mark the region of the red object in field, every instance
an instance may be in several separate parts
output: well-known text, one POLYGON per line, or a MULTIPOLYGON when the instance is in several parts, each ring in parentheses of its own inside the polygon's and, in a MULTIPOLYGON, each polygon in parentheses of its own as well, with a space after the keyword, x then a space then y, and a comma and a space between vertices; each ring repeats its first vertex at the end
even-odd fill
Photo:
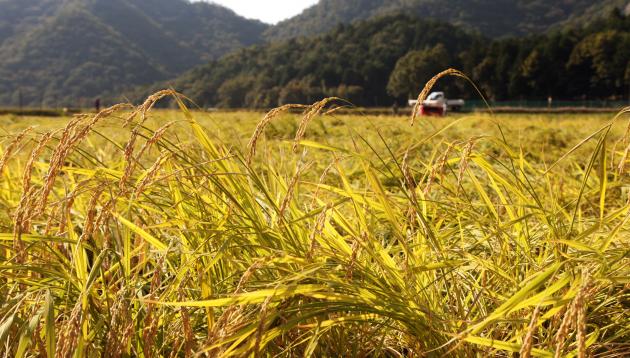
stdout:
POLYGON ((421 105, 420 108, 420 115, 423 116, 445 116, 446 114, 444 107, 437 107, 421 105))

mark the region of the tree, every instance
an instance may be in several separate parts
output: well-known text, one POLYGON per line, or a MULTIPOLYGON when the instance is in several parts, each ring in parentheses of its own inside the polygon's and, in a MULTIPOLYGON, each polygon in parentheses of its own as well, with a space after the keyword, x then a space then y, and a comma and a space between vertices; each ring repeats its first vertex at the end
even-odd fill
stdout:
MULTIPOLYGON (((312 103, 324 96, 341 96, 360 106, 376 106, 391 105, 395 97, 400 100, 409 96, 415 97, 422 87, 432 76, 448 67, 454 67, 469 75, 487 97, 496 101, 516 99, 545 99, 550 95, 557 99, 577 99, 586 94, 591 100, 625 96, 628 90, 626 70, 630 52, 630 17, 613 16, 588 25, 519 38, 505 38, 493 40, 469 33, 452 25, 400 15, 396 15, 345 26, 321 37, 296 39, 290 42, 264 45, 242 50, 190 72, 167 84, 186 94, 196 102, 207 104, 228 103, 227 98, 238 98, 238 106, 269 107, 284 103, 312 103), (249 79, 250 83, 237 86, 240 77, 249 79)), ((463 80, 446 78, 439 81, 439 88, 452 97, 479 98, 463 80)))
POLYGON ((219 101, 218 105, 221 107, 235 108, 246 107, 246 99, 250 90, 252 90, 253 85, 253 81, 246 76, 239 76, 228 80, 221 85, 218 90, 218 97, 219 101))
POLYGON ((355 105, 363 105, 364 89, 360 86, 355 86, 342 84, 338 87, 330 91, 327 95, 333 96, 348 100, 350 102, 355 105))
POLYGON ((319 87, 313 83, 314 77, 308 76, 300 80, 292 80, 280 90, 279 97, 279 105, 294 103, 299 104, 310 104, 323 98, 325 95, 319 87))
POLYGON ((623 93, 624 87, 625 66, 630 55, 630 35, 627 33, 622 33, 615 31, 606 31, 589 36, 580 42, 574 49, 569 60, 568 67, 576 77, 581 78, 581 82, 587 83, 588 95, 600 97, 610 96, 620 92, 623 93))
POLYGON ((398 98, 415 96, 421 90, 422 86, 436 74, 449 67, 450 57, 444 45, 439 44, 434 47, 426 50, 409 52, 399 60, 390 76, 389 82, 387 86, 387 90, 390 95, 398 98))

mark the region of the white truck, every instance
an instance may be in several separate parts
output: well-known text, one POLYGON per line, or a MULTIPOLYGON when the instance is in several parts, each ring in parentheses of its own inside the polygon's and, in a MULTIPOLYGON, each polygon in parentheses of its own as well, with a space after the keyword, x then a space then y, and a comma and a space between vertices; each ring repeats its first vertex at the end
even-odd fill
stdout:
MULTIPOLYGON (((427 98, 420 107, 420 114, 425 115, 430 115, 435 114, 443 116, 447 114, 447 112, 452 111, 460 111, 464 106, 466 102, 462 99, 447 99, 444 92, 432 92, 427 98)), ((409 106, 415 107, 417 103, 417 100, 409 100, 409 106)))

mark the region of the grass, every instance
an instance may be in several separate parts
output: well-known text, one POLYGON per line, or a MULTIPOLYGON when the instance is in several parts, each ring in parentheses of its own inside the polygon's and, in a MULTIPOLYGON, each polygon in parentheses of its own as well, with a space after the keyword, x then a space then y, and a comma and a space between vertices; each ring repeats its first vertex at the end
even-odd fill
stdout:
POLYGON ((255 138, 251 138, 264 113, 192 113, 183 106, 180 111, 149 111, 158 95, 137 109, 119 108, 97 116, 56 119, 0 117, 4 132, 0 196, 0 350, 7 356, 267 356, 511 356, 534 357, 584 356, 621 357, 630 353, 629 289, 630 195, 628 174, 620 170, 628 144, 627 116, 613 121, 608 115, 458 115, 447 119, 421 118, 410 128, 409 118, 335 115, 304 117, 286 113, 273 116, 255 138), (295 133, 302 133, 297 150, 293 152, 295 133), (257 153, 248 161, 254 143, 257 153), (33 123, 35 128, 17 137, 33 123))

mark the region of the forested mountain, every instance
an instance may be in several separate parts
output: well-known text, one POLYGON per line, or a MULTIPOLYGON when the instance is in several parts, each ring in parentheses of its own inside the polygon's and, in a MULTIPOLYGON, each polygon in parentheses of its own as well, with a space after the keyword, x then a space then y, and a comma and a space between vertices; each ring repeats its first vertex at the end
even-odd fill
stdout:
POLYGON ((300 15, 285 21, 267 30, 266 37, 273 40, 326 33, 339 24, 345 24, 374 17, 398 12, 408 14, 412 14, 425 19, 435 19, 444 21, 470 29, 479 31, 486 36, 499 37, 521 35, 542 32, 576 18, 580 18, 581 23, 602 16, 614 7, 623 8, 628 4, 629 0, 463 0, 320 0, 317 4, 306 10, 300 15))
POLYGON ((186 0, 0 0, 0 101, 0 105, 17 105, 20 95, 24 104, 49 106, 64 105, 76 105, 79 98, 91 98, 137 85, 147 84, 173 77, 194 66, 217 58, 238 48, 262 42, 261 34, 268 26, 260 22, 244 19, 228 9, 209 3, 191 3, 186 0))
POLYGON ((474 77, 494 99, 543 97, 549 94, 574 98, 585 95, 603 98, 622 95, 626 86, 628 36, 627 20, 619 10, 611 18, 612 9, 630 10, 627 0, 325 0, 296 17, 274 26, 242 18, 230 10, 208 2, 191 2, 187 0, 0 0, 0 106, 87 106, 97 97, 114 97, 131 88, 170 83, 186 91, 205 105, 267 107, 286 102, 308 102, 324 95, 338 95, 366 105, 383 105, 407 96, 427 74, 452 65, 463 69, 474 77), (320 34, 307 38, 300 35, 320 34))
POLYGON ((327 95, 337 95, 359 103, 383 105, 390 101, 386 88, 390 74, 398 59, 413 49, 422 49, 442 43, 450 53, 462 53, 473 43, 482 39, 448 24, 401 15, 390 17, 385 17, 349 26, 343 26, 323 36, 310 39, 292 39, 287 42, 256 46, 238 51, 217 61, 213 61, 189 72, 178 79, 169 83, 175 88, 191 96, 202 106, 215 105, 226 107, 273 107, 279 103, 300 102, 306 103, 327 95))
MULTIPOLYGON (((339 26, 334 31, 318 37, 292 39, 286 42, 247 48, 195 69, 177 79, 146 90, 138 98, 159 87, 170 86, 183 92, 202 106, 241 107, 272 107, 287 103, 309 103, 327 96, 341 96, 358 105, 373 106, 391 105, 394 100, 402 101, 417 95, 423 85, 436 73, 451 66, 461 69, 475 81, 491 99, 546 99, 548 95, 560 99, 600 98, 626 98, 630 89, 630 18, 615 10, 604 18, 585 27, 546 34, 493 40, 467 32, 453 25, 404 15, 392 15, 350 25, 339 26)), ((441 81, 439 87, 454 95, 476 95, 464 81, 441 81)))

